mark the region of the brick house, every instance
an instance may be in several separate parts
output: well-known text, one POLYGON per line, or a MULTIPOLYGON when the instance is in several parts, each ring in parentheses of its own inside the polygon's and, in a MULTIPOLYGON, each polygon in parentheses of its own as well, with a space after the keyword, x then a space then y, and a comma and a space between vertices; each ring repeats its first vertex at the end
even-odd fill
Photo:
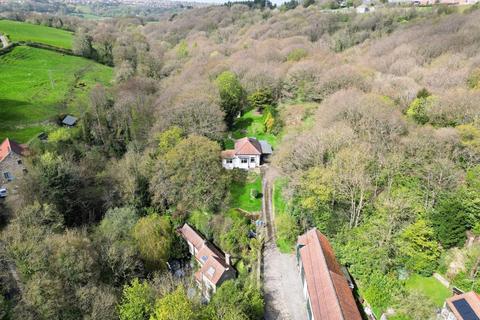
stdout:
POLYGON ((202 292, 202 295, 208 300, 209 300, 218 287, 225 281, 236 277, 236 272, 230 263, 230 255, 225 254, 218 249, 211 243, 205 239, 195 230, 192 227, 185 223, 178 231, 188 244, 190 254, 195 257, 195 259, 199 265, 199 269, 194 275, 197 283, 202 292))
POLYGON ((345 274, 336 259, 333 249, 325 236, 316 229, 312 229, 299 237, 296 248, 297 260, 299 270, 304 290, 304 295, 306 302, 308 320, 363 320, 358 308, 352 292, 353 285, 347 281, 345 274))
POLYGON ((26 170, 23 163, 23 157, 28 154, 28 150, 25 145, 19 144, 7 138, 0 144, 0 186, 8 183, 13 181, 17 178, 22 176, 26 170))

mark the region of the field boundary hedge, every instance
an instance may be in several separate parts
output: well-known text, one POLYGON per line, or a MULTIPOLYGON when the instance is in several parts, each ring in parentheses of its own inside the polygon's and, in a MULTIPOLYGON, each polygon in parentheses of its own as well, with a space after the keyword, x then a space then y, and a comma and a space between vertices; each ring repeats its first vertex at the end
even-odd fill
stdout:
POLYGON ((77 57, 79 57, 91 60, 103 65, 111 67, 110 65, 104 63, 92 58, 88 58, 84 56, 75 53, 70 49, 61 48, 54 46, 42 43, 27 41, 15 41, 17 42, 12 42, 6 47, 0 49, 0 55, 3 55, 12 51, 14 47, 19 46, 25 46, 53 51, 59 53, 77 57))
POLYGON ((74 56, 81 56, 76 54, 72 51, 73 50, 58 47, 42 43, 35 42, 29 41, 18 41, 17 44, 31 47, 36 48, 44 49, 54 51, 59 53, 66 54, 74 56))

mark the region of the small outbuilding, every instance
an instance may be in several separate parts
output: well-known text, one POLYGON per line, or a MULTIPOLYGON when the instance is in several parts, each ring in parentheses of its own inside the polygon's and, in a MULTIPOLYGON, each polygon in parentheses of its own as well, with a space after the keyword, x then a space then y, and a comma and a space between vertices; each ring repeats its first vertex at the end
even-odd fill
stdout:
POLYGON ((62 120, 62 124, 69 127, 74 127, 78 120, 79 119, 75 117, 70 115, 68 115, 62 120))

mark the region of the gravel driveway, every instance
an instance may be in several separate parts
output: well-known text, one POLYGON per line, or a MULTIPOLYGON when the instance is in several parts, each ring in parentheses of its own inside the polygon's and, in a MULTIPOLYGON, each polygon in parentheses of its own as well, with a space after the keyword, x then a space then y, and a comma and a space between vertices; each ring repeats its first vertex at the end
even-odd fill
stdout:
POLYGON ((267 167, 264 172, 263 187, 263 217, 267 224, 267 240, 263 253, 263 286, 265 302, 265 320, 307 320, 306 307, 306 303, 303 297, 303 290, 299 273, 297 268, 295 256, 292 254, 281 254, 275 243, 274 214, 272 208, 272 186, 276 175, 273 169, 267 167))
POLYGON ((282 319, 301 320, 307 319, 305 301, 303 297, 303 291, 300 278, 296 264, 295 258, 293 254, 282 254, 274 244, 270 243, 265 246, 264 255, 264 291, 266 304, 265 317, 266 320, 282 319))

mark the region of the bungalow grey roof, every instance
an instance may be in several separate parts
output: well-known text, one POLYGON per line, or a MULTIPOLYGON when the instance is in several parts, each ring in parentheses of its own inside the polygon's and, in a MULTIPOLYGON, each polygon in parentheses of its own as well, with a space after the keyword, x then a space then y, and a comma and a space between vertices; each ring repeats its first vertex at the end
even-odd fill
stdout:
POLYGON ((273 152, 271 145, 268 142, 264 140, 260 140, 259 142, 261 146, 262 154, 272 154, 273 152))
POLYGON ((68 115, 63 119, 62 123, 65 125, 70 126, 74 126, 76 123, 78 119, 77 118, 70 115, 68 115))

